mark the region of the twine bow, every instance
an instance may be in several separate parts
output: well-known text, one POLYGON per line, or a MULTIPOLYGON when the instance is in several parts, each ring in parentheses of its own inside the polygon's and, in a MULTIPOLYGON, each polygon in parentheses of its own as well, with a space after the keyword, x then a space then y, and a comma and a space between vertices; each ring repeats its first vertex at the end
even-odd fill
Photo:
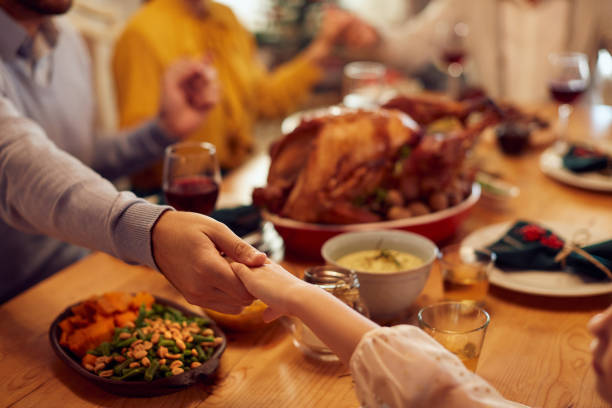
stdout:
POLYGON ((585 229, 579 229, 574 235, 571 241, 567 240, 564 245, 564 246, 554 258, 555 262, 560 262, 564 269, 566 265, 566 260, 569 255, 574 252, 580 255, 607 275, 612 281, 612 271, 591 255, 580 247, 584 246, 589 241, 590 235, 589 231, 585 229))

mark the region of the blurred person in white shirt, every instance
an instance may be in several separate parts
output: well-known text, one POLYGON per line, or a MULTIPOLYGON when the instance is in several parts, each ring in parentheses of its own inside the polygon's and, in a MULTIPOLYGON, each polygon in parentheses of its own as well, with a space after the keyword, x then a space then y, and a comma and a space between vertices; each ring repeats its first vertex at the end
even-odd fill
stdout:
MULTIPOLYGON (((458 22, 466 23, 470 31, 465 41, 469 81, 482 87, 492 97, 519 103, 541 103, 548 99, 548 84, 551 69, 548 57, 551 53, 567 51, 586 53, 593 68, 599 48, 612 49, 612 0, 433 0, 422 12, 399 26, 379 27, 378 35, 380 40, 375 54, 388 64, 413 71, 439 58, 443 47, 439 33, 441 25, 452 26, 458 22)), ((365 27, 360 27, 361 31, 358 35, 371 36, 365 27)))

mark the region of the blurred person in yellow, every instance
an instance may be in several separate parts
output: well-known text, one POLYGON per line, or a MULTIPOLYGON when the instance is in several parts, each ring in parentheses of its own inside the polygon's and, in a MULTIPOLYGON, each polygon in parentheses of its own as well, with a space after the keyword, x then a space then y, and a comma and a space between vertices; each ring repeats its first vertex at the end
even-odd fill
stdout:
MULTIPOLYGON (((341 41, 344 31, 358 29, 361 22, 348 13, 336 8, 325 8, 321 27, 315 39, 299 56, 270 72, 257 59, 257 47, 253 36, 242 26, 229 8, 210 0, 151 0, 142 7, 127 24, 116 45, 113 63, 120 123, 121 128, 133 126, 155 115, 159 105, 158 97, 161 74, 173 61, 187 56, 208 58, 216 69, 221 89, 221 100, 210 112, 206 121, 190 136, 191 140, 207 141, 216 145, 222 169, 231 169, 244 161, 252 149, 252 126, 258 116, 277 116, 295 109, 322 75, 320 64, 329 54, 334 44, 341 41)), ((151 190, 159 187, 161 179, 161 163, 132 177, 133 186, 138 190, 151 190)))

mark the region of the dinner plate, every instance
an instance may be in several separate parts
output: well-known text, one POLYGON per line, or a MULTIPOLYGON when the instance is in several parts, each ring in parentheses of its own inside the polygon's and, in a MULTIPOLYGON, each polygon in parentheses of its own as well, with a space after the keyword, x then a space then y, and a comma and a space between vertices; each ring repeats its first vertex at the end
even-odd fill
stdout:
MULTIPOLYGON (((73 315, 71 308, 79 303, 67 307, 52 323, 49 332, 49 339, 52 347, 57 356, 72 369, 80 375, 108 392, 119 395, 134 397, 150 397, 172 393, 192 385, 215 372, 219 364, 220 359, 226 347, 227 341, 226 336, 212 319, 209 326, 213 330, 216 337, 222 337, 223 341, 208 360, 198 367, 177 375, 166 378, 157 379, 150 382, 144 381, 132 381, 116 380, 101 377, 86 370, 80 363, 80 359, 69 350, 59 344, 61 329, 58 324, 66 318, 73 315)), ((180 311, 187 316, 208 317, 201 313, 196 313, 178 304, 160 297, 154 296, 156 303, 172 307, 180 311)))
POLYGON ((553 145, 544 151, 540 158, 540 168, 543 173, 556 180, 572 186, 590 190, 606 192, 612 192, 612 176, 608 176, 595 172, 588 172, 579 174, 570 171, 563 167, 562 156, 565 152, 557 146, 553 145))
MULTIPOLYGON (((370 111, 376 111, 382 109, 374 106, 370 107, 353 108, 340 105, 333 105, 320 108, 316 108, 302 111, 296 112, 286 117, 281 124, 281 132, 285 135, 290 133, 299 125, 302 120, 307 120, 314 119, 318 117, 329 116, 338 116, 361 110, 370 111)), ((400 118, 405 126, 414 130, 418 130, 419 126, 410 116, 404 113, 400 113, 400 118)))
MULTIPOLYGON (((497 286, 523 293, 548 296, 571 297, 589 296, 612 293, 612 282, 604 282, 591 280, 584 276, 563 271, 523 270, 504 271, 494 266, 489 277, 490 283, 497 286)), ((474 248, 482 248, 492 243, 501 237, 515 222, 505 222, 507 223, 496 224, 479 229, 470 234, 462 241, 462 245, 474 248)), ((571 225, 553 222, 542 222, 541 224, 552 230, 558 235, 565 238, 570 237, 576 232, 576 227, 571 225)), ((607 238, 604 231, 592 231, 588 244, 601 241, 607 238)))

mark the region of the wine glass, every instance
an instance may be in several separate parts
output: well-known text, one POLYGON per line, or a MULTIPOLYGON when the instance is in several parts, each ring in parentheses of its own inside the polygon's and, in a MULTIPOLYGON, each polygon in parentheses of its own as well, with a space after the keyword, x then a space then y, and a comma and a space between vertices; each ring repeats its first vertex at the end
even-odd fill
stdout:
POLYGON ((385 81, 386 69, 385 65, 377 62, 361 61, 356 61, 345 65, 343 72, 343 93, 344 97, 343 102, 345 106, 352 108, 364 108, 376 106, 380 101, 385 85, 385 81))
POLYGON ((568 121, 572 111, 572 106, 585 91, 589 84, 590 73, 588 59, 586 55, 581 53, 567 52, 553 53, 549 55, 549 60, 551 67, 551 73, 549 83, 549 88, 551 97, 559 103, 558 110, 558 123, 559 141, 564 145, 566 141, 568 121))
POLYGON ((456 98, 460 95, 461 81, 461 77, 464 73, 464 65, 466 54, 466 42, 469 32, 469 26, 464 22, 458 21, 451 24, 443 23, 439 23, 436 28, 440 52, 438 60, 438 64, 442 71, 448 75, 448 92, 452 97, 456 98))
POLYGON ((163 175, 163 189, 167 202, 178 210, 195 212, 206 215, 210 214, 214 210, 219 192, 219 186, 221 179, 215 146, 209 143, 197 142, 182 142, 167 147, 165 153, 163 175))

